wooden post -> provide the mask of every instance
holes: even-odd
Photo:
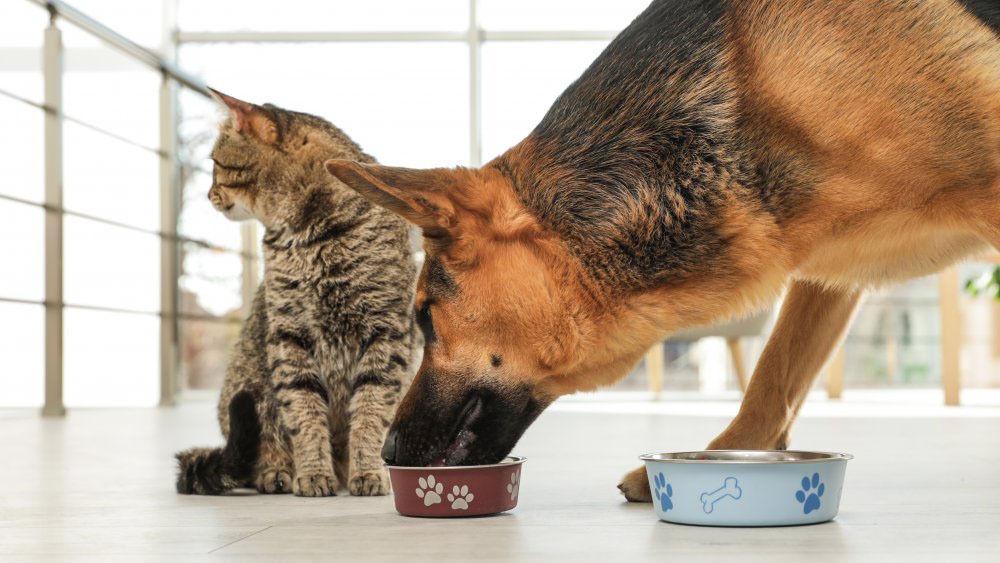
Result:
[[[650,391],[656,396],[662,391],[664,370],[664,346],[662,341],[651,347],[645,357],[646,368]]]
[[[160,228],[161,288],[160,297],[161,318],[160,341],[160,406],[170,406],[174,404],[177,391],[179,358],[179,329],[178,322],[179,300],[178,278],[180,266],[179,261],[179,249],[177,241],[177,223],[180,205],[176,157],[176,151],[174,91],[169,77],[163,73],[159,94],[160,114],[159,126],[160,146],[159,186],[160,190]]]
[[[845,366],[845,345],[842,343],[835,352],[828,365],[826,373],[826,382],[828,397],[830,399],[842,399],[843,382]]]
[[[957,270],[953,267],[942,271],[939,275],[939,298],[941,321],[941,381],[944,393],[944,401],[946,405],[955,406],[960,405],[960,364],[961,324],[959,304],[959,287]]]
[[[64,316],[63,287],[63,113],[62,105],[63,51],[61,33],[55,22],[55,15],[53,11],[48,28],[44,31],[43,56],[44,101],[46,109],[44,125],[45,143],[45,262],[45,388],[42,416],[63,416],[65,412],[63,400],[63,320]]]
[[[732,360],[734,368],[741,390],[745,392],[748,386],[749,380],[743,356],[739,337],[727,337],[726,341]]]

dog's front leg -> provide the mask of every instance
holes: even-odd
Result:
[[[830,289],[808,282],[796,281],[788,292],[775,328],[758,363],[737,416],[725,431],[709,445],[709,449],[779,449],[786,447],[788,433],[798,411],[818,372],[843,335],[859,300],[861,292]],[[650,502],[651,496],[645,469],[641,467],[624,476],[619,488],[629,501]]]
[[[826,288],[810,282],[796,281],[786,296],[777,324],[757,365],[738,414],[726,430],[709,445],[709,449],[783,449],[787,447],[789,431],[815,378],[835,347],[841,340],[860,299],[861,292]]]

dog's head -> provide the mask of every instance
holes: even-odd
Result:
[[[418,170],[361,164],[344,160],[330,160],[326,168],[338,179],[374,202],[406,218],[423,230],[426,256],[415,299],[416,319],[426,339],[423,363],[399,409],[382,454],[389,463],[412,466],[495,463],[507,455],[527,427],[558,396],[576,388],[569,375],[580,365],[590,320],[578,265],[570,259],[560,241],[540,226],[513,193],[509,180],[493,168]]]

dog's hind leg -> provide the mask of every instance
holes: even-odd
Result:
[[[774,449],[786,447],[788,433],[802,404],[817,374],[843,336],[860,299],[861,292],[827,288],[811,282],[798,281],[793,284],[786,297],[776,326],[758,363],[737,416],[725,431],[710,444],[709,449]]]

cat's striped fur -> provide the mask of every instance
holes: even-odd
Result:
[[[323,169],[324,159],[336,157],[374,161],[340,130],[315,116],[282,110],[271,105],[257,106],[219,95],[233,114],[223,124],[212,155],[216,167],[209,197],[215,207],[233,219],[257,218],[263,225],[264,277],[230,364],[221,395],[219,410],[220,425],[230,442],[226,448],[189,450],[176,455],[181,465],[176,488],[182,493],[217,494],[245,484],[265,493],[294,493],[301,496],[328,496],[344,484],[352,495],[387,494],[389,486],[379,454],[387,429],[410,376],[414,342],[412,300],[415,271],[405,222],[343,186]],[[259,424],[259,443],[251,461],[236,439],[244,437],[246,424]],[[256,407],[257,422],[240,415],[250,398]]]

